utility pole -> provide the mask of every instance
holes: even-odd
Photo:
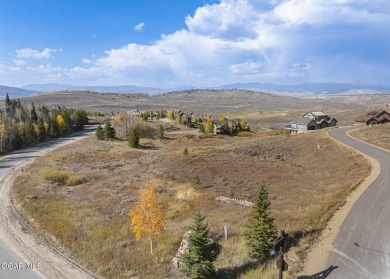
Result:
[[[288,270],[288,266],[286,262],[285,262],[283,258],[284,254],[285,244],[285,238],[289,235],[285,234],[285,233],[283,229],[280,232],[280,236],[276,239],[273,241],[274,251],[279,245],[279,253],[277,261],[276,261],[278,269],[279,269],[279,279],[283,279],[283,272]]]

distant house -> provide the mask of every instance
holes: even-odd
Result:
[[[212,133],[217,134],[223,134],[225,132],[227,123],[227,120],[221,120],[223,121],[217,120],[212,120],[211,123],[212,124],[211,129],[212,129]]]
[[[334,118],[329,117],[328,115],[321,111],[318,112],[307,112],[299,118],[295,119],[287,125],[285,126],[285,130],[288,130],[289,132],[294,134],[311,130],[315,130],[322,129],[328,127],[336,126],[338,121]]]
[[[188,114],[183,112],[181,112],[178,114],[180,117],[182,125],[183,124],[187,124],[192,122],[192,113]]]
[[[127,114],[132,115],[140,116],[143,112],[144,111],[140,111],[137,109],[131,111],[127,111]]]
[[[390,123],[390,114],[386,111],[382,110],[384,111],[372,111],[368,112],[366,116],[354,120],[357,122],[361,122],[367,125],[372,125],[379,124]]]
[[[229,131],[233,132],[237,132],[239,130],[241,119],[240,119],[236,118],[238,119],[228,120],[227,124]]]

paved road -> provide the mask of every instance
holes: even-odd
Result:
[[[358,279],[362,278],[377,279],[386,279],[390,278],[390,153],[353,139],[346,135],[347,128],[340,128],[329,131],[330,136],[362,152],[378,161],[381,171],[377,178],[361,196],[354,205],[347,217],[344,221],[334,243],[334,247],[330,254],[328,265],[337,266],[327,278],[334,278],[345,279],[349,278]]]
[[[31,247],[23,247],[28,245],[16,236],[12,231],[9,224],[15,220],[8,220],[11,218],[1,210],[0,219],[0,279],[36,279],[47,278],[41,272],[45,274],[51,263],[45,259],[45,255],[28,256],[25,251]],[[30,148],[21,150],[0,158],[0,192],[2,196],[9,197],[5,185],[7,176],[21,166],[27,164],[36,158],[41,156],[46,153],[65,144],[70,143],[87,135],[93,133],[94,126],[90,129],[71,137],[60,139],[46,143],[41,144]],[[1,201],[0,207],[6,209],[10,207],[9,198]],[[54,278],[62,278],[67,276],[61,272],[55,272]]]

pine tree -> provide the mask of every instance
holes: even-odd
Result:
[[[32,103],[30,114],[31,120],[34,122],[32,123],[36,123],[38,119],[38,114],[37,116],[36,108],[33,102]]]
[[[161,125],[160,125],[158,130],[157,133],[157,137],[161,139],[165,138],[164,137],[165,132],[164,131],[164,127]]]
[[[183,152],[183,153],[185,156],[188,155],[189,152],[188,151],[187,147],[186,147]]]
[[[277,231],[272,219],[269,215],[269,209],[270,203],[268,199],[268,194],[263,185],[260,185],[257,199],[253,207],[252,216],[253,214],[253,220],[247,225],[247,229],[244,235],[246,242],[246,244],[249,249],[249,256],[263,262],[271,256],[270,252],[272,248],[272,241],[277,237]]]
[[[139,140],[140,140],[137,129],[136,128],[132,128],[129,135],[128,140],[128,144],[130,147],[137,148],[139,147]]]
[[[112,127],[110,122],[106,122],[104,129],[104,137],[107,139],[113,140],[115,137],[115,129]]]
[[[99,124],[96,130],[95,136],[96,134],[97,139],[102,140],[104,139],[104,133],[103,129],[100,124]]]
[[[188,251],[181,255],[180,260],[182,263],[181,271],[186,275],[193,279],[198,279],[215,278],[215,270],[214,263],[219,253],[218,247],[212,240],[207,237],[209,231],[208,224],[204,222],[205,217],[200,214],[200,212],[196,212],[194,216],[194,222],[190,228],[191,232],[188,241]]]

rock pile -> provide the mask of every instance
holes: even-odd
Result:
[[[175,267],[179,268],[181,263],[180,260],[180,256],[186,252],[187,250],[188,244],[188,240],[191,233],[191,231],[189,231],[184,234],[179,248],[174,258],[173,259],[173,263]]]
[[[253,206],[253,202],[247,201],[248,200],[243,200],[235,198],[231,198],[223,196],[220,196],[216,198],[216,200],[228,203],[233,203],[245,206]]]

